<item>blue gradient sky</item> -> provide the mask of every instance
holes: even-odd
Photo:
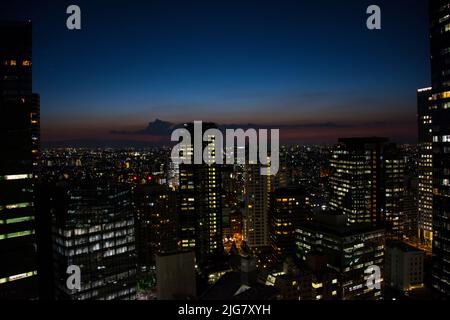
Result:
[[[122,139],[117,135],[111,135],[109,130],[133,130],[145,128],[147,123],[157,118],[172,122],[200,120],[224,123],[317,124],[312,128],[285,133],[285,137],[302,142],[331,142],[343,135],[387,135],[399,141],[414,141],[416,137],[416,89],[429,84],[429,57],[426,0],[367,1],[363,0],[267,1],[245,0],[211,1],[32,1],[18,0],[0,4],[0,19],[32,19],[34,24],[34,46],[33,71],[34,91],[41,94],[43,140],[80,139]],[[65,28],[66,6],[77,3],[82,9],[82,31],[70,31]],[[365,28],[367,6],[375,2],[382,7],[382,31],[370,31]],[[318,125],[327,121],[343,126],[337,129]]]

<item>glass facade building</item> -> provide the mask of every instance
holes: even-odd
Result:
[[[433,269],[433,287],[446,296],[450,296],[450,222],[449,218],[450,212],[450,0],[430,0],[430,23],[432,90],[430,100],[431,115],[433,124],[432,130],[433,138],[432,148],[433,154]]]
[[[60,183],[55,194],[50,197],[52,217],[52,237],[55,298],[63,300],[85,300],[89,299],[102,300],[133,300],[136,296],[136,265],[135,230],[134,219],[131,204],[131,194],[128,187],[109,183],[98,183],[94,181]],[[67,268],[73,265],[78,266],[81,271],[81,290],[69,289],[67,285]]]
[[[37,298],[37,271],[35,227],[35,202],[33,191],[36,179],[36,168],[39,151],[39,96],[32,93],[32,26],[30,22],[0,22],[0,37],[1,41],[0,52],[0,146],[2,153],[0,160],[0,298],[17,299],[32,299]]]

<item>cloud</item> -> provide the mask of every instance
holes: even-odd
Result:
[[[227,129],[241,129],[246,130],[251,128],[254,129],[309,129],[315,129],[346,128],[350,128],[354,125],[340,124],[329,122],[325,122],[323,123],[295,124],[291,125],[292,124],[275,125],[253,124],[250,123],[246,124],[219,124],[218,128],[224,131]],[[174,130],[184,127],[183,124],[176,124],[158,119],[149,123],[147,127],[141,130],[133,131],[120,131],[114,130],[109,133],[116,135],[135,135],[158,136],[170,136]]]
[[[160,136],[167,136],[171,134],[173,130],[175,130],[178,126],[170,122],[164,121],[157,119],[154,121],[149,123],[147,127],[141,130],[135,131],[118,131],[114,130],[110,132],[113,134],[122,135],[137,135]]]

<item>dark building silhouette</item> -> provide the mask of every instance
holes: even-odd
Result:
[[[33,190],[36,177],[36,168],[39,149],[39,96],[32,93],[32,27],[31,22],[0,22],[0,148],[2,152],[0,159],[0,298],[15,299],[32,299],[37,298],[37,272],[35,226],[35,214]]]
[[[433,252],[433,287],[446,296],[450,296],[450,225],[449,221],[450,203],[450,59],[450,0],[431,0],[430,4],[431,60],[432,90],[430,98],[433,136]]]
[[[133,192],[133,197],[136,226],[136,242],[138,259],[138,263],[142,271],[151,270],[155,265],[156,254],[173,251],[177,249],[177,223],[176,219],[177,201],[177,195],[166,186],[155,184],[141,184],[136,186]]]

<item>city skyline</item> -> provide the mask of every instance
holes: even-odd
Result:
[[[17,20],[32,19],[34,29],[34,64],[33,77],[35,90],[42,95],[42,143],[60,141],[115,141],[161,143],[169,142],[169,138],[147,134],[124,135],[116,132],[144,130],[149,122],[159,119],[176,124],[195,120],[212,121],[222,125],[273,125],[281,127],[281,141],[288,143],[333,143],[341,136],[388,136],[398,142],[416,142],[416,89],[429,86],[429,52],[426,1],[379,1],[382,10],[382,30],[370,31],[365,26],[368,1],[350,1],[343,4],[323,0],[314,4],[285,1],[275,5],[274,1],[218,2],[213,4],[200,1],[189,3],[152,1],[123,7],[114,2],[105,6],[97,2],[78,1],[82,14],[82,30],[69,32],[65,25],[67,0],[51,4],[47,1],[18,1],[11,4],[2,4],[0,18]]]
[[[279,301],[291,301],[293,307],[305,301],[385,301],[446,300],[450,295],[450,40],[450,0],[437,0],[370,4],[364,0],[350,1],[345,5],[324,0],[312,3],[260,1],[236,2],[147,2],[137,6],[81,1],[75,5],[20,0],[0,7],[0,145],[3,155],[0,159],[0,300],[122,300],[173,301],[179,315],[213,315],[222,311],[208,305],[213,301],[222,301],[223,315],[262,315]],[[169,314],[175,309],[162,306]]]

